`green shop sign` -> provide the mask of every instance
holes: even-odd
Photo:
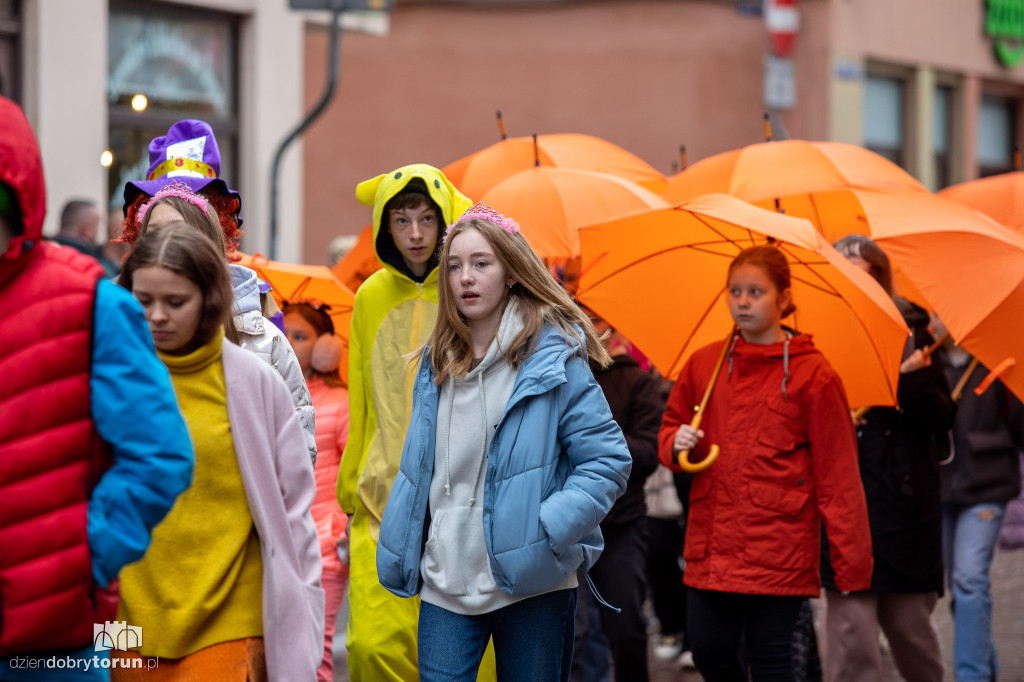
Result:
[[[1024,61],[1024,0],[985,0],[987,9],[985,20],[985,34],[994,39],[995,51],[1000,61],[1008,68],[1012,68]]]

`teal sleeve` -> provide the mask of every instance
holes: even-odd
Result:
[[[180,412],[167,369],[157,356],[141,308],[128,291],[104,279],[98,284],[95,307],[91,378],[91,406],[94,422],[101,438],[112,446],[114,464],[102,477],[92,493],[88,509],[88,534],[94,578],[103,587],[116,578],[122,567],[141,558],[149,544],[152,530],[167,514],[177,498],[191,483],[194,464],[194,453],[186,424]]]

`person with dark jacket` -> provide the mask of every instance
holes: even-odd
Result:
[[[613,417],[623,432],[633,463],[625,492],[615,503],[600,525],[605,541],[605,551],[589,572],[598,593],[621,612],[600,608],[600,626],[608,641],[616,680],[648,680],[646,621],[642,611],[647,589],[646,567],[647,535],[644,483],[658,465],[657,436],[665,406],[660,385],[652,374],[643,370],[629,352],[629,342],[605,322],[587,310],[598,333],[606,335],[603,342],[614,363],[604,369],[591,362],[591,369],[607,400]],[[587,621],[588,610],[580,608],[577,612],[577,628],[585,632],[598,624]],[[573,680],[577,678],[578,663],[574,668]]]
[[[978,395],[975,391],[987,376],[988,370],[973,360],[965,350],[949,341],[938,355],[949,384],[956,387],[954,399],[958,398],[951,455],[940,470],[944,557],[950,590],[954,624],[953,666],[957,682],[978,682],[996,679],[999,669],[997,653],[992,635],[992,607],[990,569],[1008,503],[1020,493],[1022,480],[1017,455],[1024,447],[1024,406],[998,379]],[[933,326],[938,330],[941,321],[933,317]]]
[[[911,332],[902,362],[897,394],[899,407],[872,407],[857,423],[859,463],[869,516],[875,565],[869,590],[851,593],[839,592],[828,560],[827,543],[823,543],[822,577],[828,603],[825,681],[880,680],[881,660],[878,637],[879,625],[888,638],[896,666],[907,681],[940,682],[943,672],[941,649],[930,617],[943,587],[939,482],[939,464],[948,454],[948,429],[952,426],[954,409],[942,369],[922,353],[933,341],[926,311],[905,299],[893,297]],[[837,241],[836,248],[855,264],[871,274],[892,295],[892,277],[888,257],[871,240],[858,234]]]
[[[0,96],[0,320],[0,526],[0,680],[109,680],[108,649],[127,643],[110,637],[116,599],[110,588],[123,566],[141,559],[150,543],[151,533],[192,480],[194,461],[192,444],[166,369],[157,357],[142,309],[129,293],[106,279],[101,265],[84,254],[41,239],[46,204],[42,165],[37,140],[19,106]]]

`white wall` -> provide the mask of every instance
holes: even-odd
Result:
[[[107,59],[107,0],[28,0],[24,5],[24,109],[39,139],[47,187],[47,216],[43,229],[48,235],[56,232],[61,207],[66,200],[73,197],[91,198],[103,206],[106,194],[107,170],[100,165],[100,155],[107,147],[106,71]]]
[[[24,4],[24,106],[40,140],[48,189],[47,233],[55,232],[60,206],[71,196],[91,197],[102,203],[106,193],[107,171],[98,161],[108,142],[108,114],[106,97],[108,0],[26,0]],[[286,0],[164,0],[168,2],[236,13],[242,16],[238,54],[240,143],[238,177],[226,179],[242,193],[245,236],[242,244],[246,250],[266,252],[269,242],[269,193],[271,164],[278,145],[303,116],[303,14],[289,11]],[[298,260],[302,241],[302,147],[298,142],[287,151],[280,177],[278,259]]]

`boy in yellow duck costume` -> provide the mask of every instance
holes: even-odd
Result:
[[[411,410],[412,388],[416,367],[408,358],[425,342],[435,323],[437,308],[437,255],[445,226],[452,223],[472,205],[436,167],[414,163],[359,184],[356,189],[357,200],[373,207],[374,248],[383,268],[372,275],[358,288],[351,324],[349,363],[350,428],[338,478],[337,494],[341,508],[351,516],[349,597],[350,615],[347,634],[348,664],[351,681],[418,680],[416,640],[419,598],[401,599],[379,585],[376,568],[376,549],[380,522],[400,461]],[[492,657],[489,678],[494,678]]]

